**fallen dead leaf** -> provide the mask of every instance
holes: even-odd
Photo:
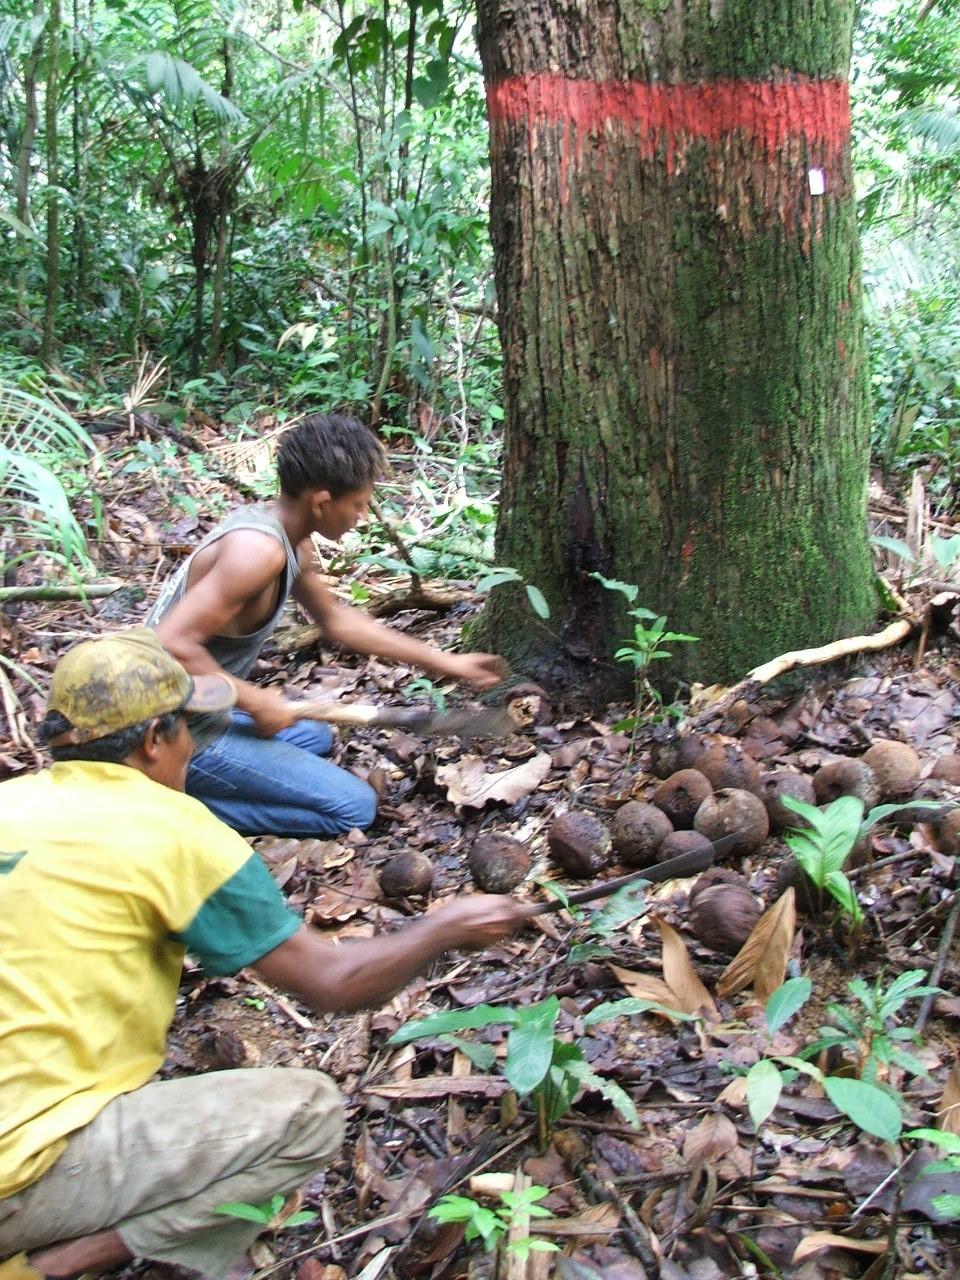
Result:
[[[474,755],[465,755],[458,761],[439,767],[435,775],[437,783],[446,789],[448,801],[456,806],[480,808],[489,803],[500,801],[511,804],[536,790],[550,772],[552,765],[549,753],[541,752],[517,767],[497,772],[487,772],[485,759]]]
[[[829,1248],[842,1248],[878,1256],[887,1252],[890,1243],[885,1239],[875,1240],[857,1239],[823,1231],[814,1233],[801,1241],[794,1251],[791,1261],[796,1264],[817,1253]]]
[[[665,982],[681,1002],[679,1006],[684,1012],[693,1014],[703,1011],[719,1020],[719,1013],[712,997],[696,973],[684,942],[679,933],[658,916],[656,921],[662,940],[662,965]]]
[[[960,1136],[960,1058],[954,1064],[947,1081],[937,1113],[937,1127],[946,1132]]]
[[[789,958],[793,948],[796,925],[795,891],[790,887],[760,918],[741,949],[724,971],[717,986],[717,994],[721,997],[732,995],[752,983],[757,997],[762,1003],[783,983]]]
[[[489,1097],[497,1097],[510,1090],[509,1081],[500,1077],[474,1075],[462,1077],[442,1076],[422,1077],[404,1081],[375,1083],[365,1087],[362,1092],[383,1097],[394,1097],[406,1099],[441,1098],[456,1095],[473,1095]]]
[[[537,1219],[533,1229],[537,1235],[548,1235],[556,1237],[593,1236],[601,1237],[616,1231],[620,1223],[620,1213],[613,1204],[604,1203],[589,1207],[581,1213],[569,1218],[553,1218]]]
[[[684,1012],[679,1005],[677,996],[663,980],[653,976],[611,965],[611,969],[630,996],[643,1000],[649,1000],[664,1006],[664,1013],[651,1009],[651,1014],[669,1018],[669,1010]]]
[[[683,1158],[691,1164],[700,1162],[711,1163],[737,1147],[739,1141],[736,1128],[730,1120],[721,1114],[717,1113],[705,1116],[698,1126],[687,1134],[683,1146]]]

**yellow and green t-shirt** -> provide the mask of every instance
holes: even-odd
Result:
[[[230,974],[262,957],[292,935],[303,922],[288,908],[261,860],[246,842],[197,801],[161,785],[126,765],[72,762],[0,784],[0,1200],[34,1182],[58,1158],[68,1134],[90,1122],[107,1102],[146,1083],[163,1062],[185,949],[211,974]]]

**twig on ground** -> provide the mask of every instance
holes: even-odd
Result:
[[[935,962],[929,978],[929,986],[938,986],[942,977],[960,916],[960,894],[958,894],[945,924]],[[918,1033],[922,1031],[932,1012],[935,994],[929,994],[924,997],[914,1025],[914,1030]]]
[[[123,587],[124,583],[93,583],[82,586],[67,586],[53,585],[0,587],[0,603],[7,601],[79,601],[110,596]]]

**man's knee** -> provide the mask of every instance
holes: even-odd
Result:
[[[355,779],[349,795],[342,806],[341,815],[348,829],[354,828],[365,829],[372,824],[376,816],[379,800],[377,792],[365,782]]]
[[[286,1127],[287,1142],[284,1147],[284,1155],[295,1160],[315,1160],[318,1166],[332,1159],[342,1146],[345,1126],[342,1101],[339,1091],[333,1081],[323,1073],[305,1068],[278,1068],[277,1086],[283,1089],[287,1099],[292,1105]]]

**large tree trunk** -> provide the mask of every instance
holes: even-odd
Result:
[[[492,643],[546,680],[596,690],[617,680],[610,654],[627,633],[622,600],[589,577],[594,571],[640,585],[639,603],[668,615],[671,627],[700,636],[700,644],[677,647],[672,670],[686,678],[729,679],[784,650],[822,642],[868,623],[873,608],[865,516],[868,437],[857,235],[851,178],[847,82],[854,0],[532,0],[477,0],[489,112],[493,185],[491,213],[504,361],[507,434],[497,558],[544,591],[553,612],[546,626],[525,611],[519,588],[498,588],[482,623]]]

